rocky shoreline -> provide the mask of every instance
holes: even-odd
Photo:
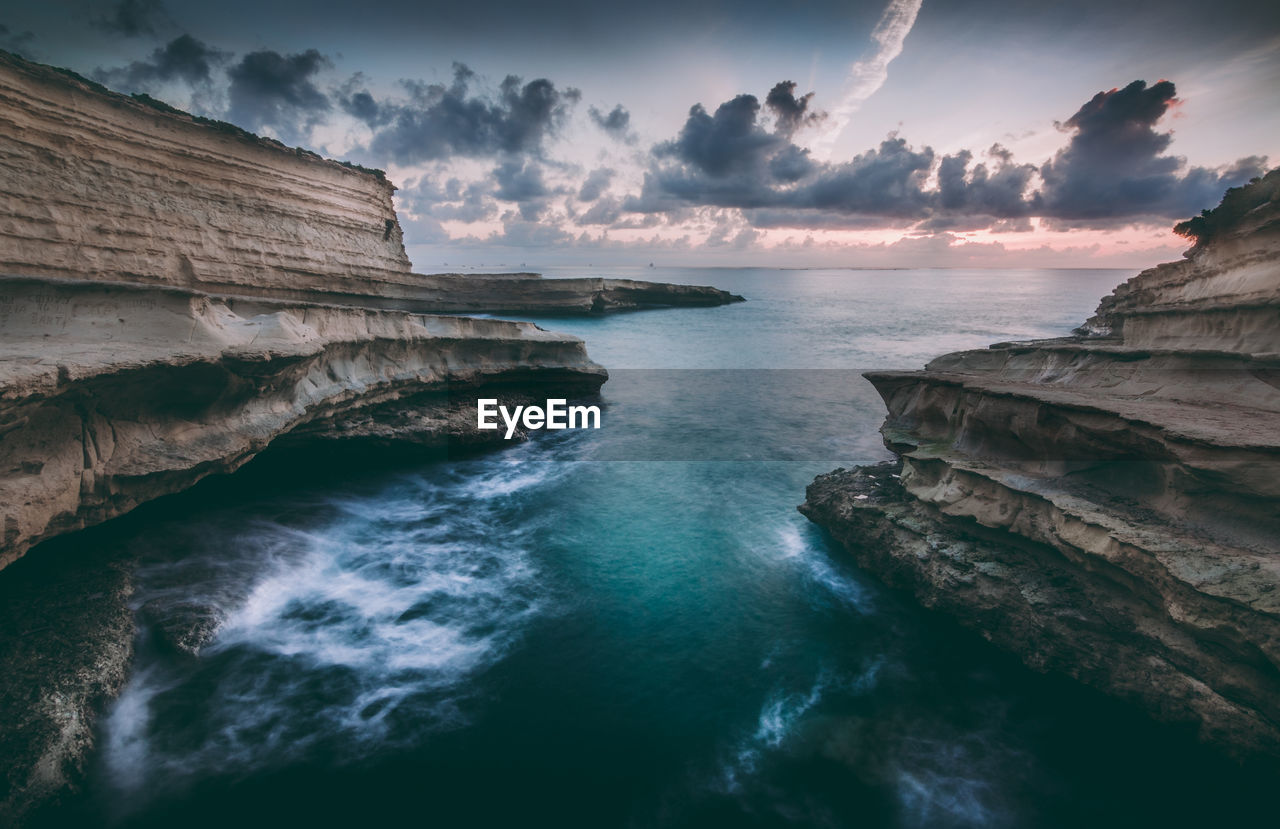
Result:
[[[923,371],[867,373],[889,410],[881,433],[901,465],[839,470],[814,480],[800,511],[824,528],[869,571],[1011,651],[1036,670],[1061,672],[1117,697],[1138,703],[1158,719],[1195,725],[1202,738],[1238,756],[1280,756],[1280,473],[1280,171],[1230,193],[1220,208],[1205,215],[1213,230],[1186,228],[1198,241],[1185,260],[1146,270],[1115,290],[1074,337],[1003,345],[936,358]]]
[[[10,563],[37,542],[115,517],[147,501],[188,488],[207,475],[233,471],[280,438],[394,440],[429,446],[467,445],[495,438],[476,429],[474,398],[537,391],[545,397],[593,394],[608,377],[604,369],[590,360],[580,339],[545,331],[531,323],[253,300],[227,300],[181,289],[24,279],[0,281],[10,313],[0,337],[0,426],[7,433],[0,445],[0,501],[6,504],[0,566]]]
[[[536,274],[413,274],[392,200],[394,187],[382,173],[337,162],[173,109],[144,96],[121,96],[74,74],[0,52],[0,388],[0,589],[5,599],[0,644],[6,670],[0,685],[0,824],[20,824],[77,788],[94,740],[96,719],[124,682],[133,652],[136,610],[165,632],[170,647],[193,652],[218,626],[201,608],[129,606],[131,563],[93,547],[102,534],[78,532],[242,466],[268,449],[307,447],[313,457],[348,446],[440,451],[502,441],[502,433],[477,430],[475,400],[481,396],[509,403],[594,396],[608,377],[577,338],[547,331],[532,323],[439,314],[487,313],[586,314],[660,307],[705,307],[743,300],[716,288],[600,278],[542,279]]]

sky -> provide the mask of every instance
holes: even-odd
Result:
[[[1280,164],[1280,3],[1092,0],[1053,4],[1003,0],[792,0],[653,0],[640,4],[490,0],[486,3],[318,0],[149,0],[0,2],[0,48],[75,71],[124,93],[146,93],[176,106],[331,156],[386,170],[393,183],[408,253],[419,271],[465,266],[760,265],[783,267],[1141,267],[1176,258],[1189,244],[1171,233],[1173,223],[1217,204],[1223,192]]]

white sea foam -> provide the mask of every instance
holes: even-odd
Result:
[[[862,612],[869,612],[871,599],[867,590],[850,577],[837,571],[829,559],[830,553],[824,545],[815,544],[807,538],[800,523],[801,519],[793,519],[777,529],[779,550],[783,558],[797,563],[803,570],[806,576],[828,593],[847,605]]]
[[[334,747],[328,754],[351,760],[396,740],[414,741],[426,730],[456,727],[466,722],[465,706],[479,693],[472,679],[506,655],[544,604],[537,573],[517,531],[510,531],[500,515],[503,500],[544,482],[553,474],[549,466],[503,460],[466,479],[446,475],[443,484],[418,477],[399,480],[391,489],[366,498],[348,497],[329,503],[330,520],[302,527],[260,521],[219,550],[205,550],[195,558],[227,558],[240,566],[203,569],[220,574],[210,583],[185,587],[203,601],[232,603],[219,609],[226,620],[194,664],[174,664],[160,658],[134,676],[108,717],[104,757],[115,785],[135,793],[161,779],[180,786],[184,777],[215,773],[241,773],[290,761],[321,741]],[[245,580],[245,567],[260,574],[234,590],[218,585],[219,578]],[[191,699],[191,687],[208,687],[205,697]],[[155,590],[175,591],[172,577]],[[152,598],[144,577],[140,601]],[[175,565],[156,565],[153,575]]]
[[[780,749],[798,721],[821,699],[825,682],[820,678],[807,693],[793,693],[775,692],[767,698],[758,717],[755,730],[734,752],[732,758],[722,769],[722,785],[728,792],[742,792],[746,779],[757,773],[764,755],[769,751]]]
[[[909,826],[989,827],[1007,824],[1012,817],[998,807],[999,797],[992,782],[998,778],[998,770],[994,765],[1016,762],[1016,757],[997,751],[995,758],[984,761],[980,758],[990,754],[987,736],[979,732],[951,739],[935,737],[907,736],[895,747],[891,779],[899,802],[903,822]]]

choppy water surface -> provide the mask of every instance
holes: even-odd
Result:
[[[542,321],[585,338],[593,358],[611,368],[601,432],[560,433],[462,461],[386,464],[316,477],[256,464],[226,483],[156,510],[123,540],[138,556],[139,650],[132,680],[106,720],[89,794],[76,816],[133,825],[319,824],[677,826],[992,826],[1175,823],[1249,810],[1263,800],[1250,784],[1173,734],[1068,684],[1039,678],[861,575],[794,509],[815,473],[887,456],[876,433],[884,409],[858,370],[918,367],[936,353],[1003,340],[1065,334],[1125,272],[656,270],[637,277],[719,285],[751,300],[731,307]],[[218,632],[196,657],[165,647],[152,622],[177,605],[221,620]]]

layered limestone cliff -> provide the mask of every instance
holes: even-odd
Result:
[[[0,53],[0,597],[0,658],[0,824],[17,825],[79,780],[98,713],[126,677],[134,632],[128,563],[102,556],[75,531],[123,514],[146,502],[188,489],[208,475],[233,471],[271,446],[305,444],[316,457],[339,441],[449,448],[502,439],[502,433],[476,430],[476,397],[512,402],[594,394],[607,377],[576,337],[547,332],[531,323],[416,314],[413,309],[466,310],[504,310],[520,306],[501,299],[505,281],[418,277],[410,271],[392,204],[392,187],[384,178],[148,102],[115,95],[75,76]],[[508,280],[520,298],[575,311],[636,290],[596,284],[540,295],[533,277]],[[174,619],[175,639],[190,647],[214,628],[209,619]],[[35,545],[52,540],[41,551],[17,562]]]
[[[1074,336],[1058,340],[1005,344],[939,357],[921,371],[868,373],[889,409],[882,433],[900,462],[821,475],[809,488],[801,511],[831,532],[864,567],[981,633],[1037,669],[1058,671],[1143,706],[1161,719],[1193,724],[1203,737],[1242,754],[1280,755],[1280,203],[1280,171],[1228,197],[1184,260],[1147,270],[1120,286]]]
[[[124,97],[71,74],[0,52],[0,273],[176,286],[217,294],[369,306],[434,313],[481,312],[583,313],[645,307],[718,305],[742,299],[715,288],[608,279],[543,280],[530,273],[511,278],[412,273],[392,199],[394,188],[381,173],[346,165],[248,133],[233,126],[187,115],[146,97]]]
[[[523,322],[417,315],[405,312],[214,297],[185,289],[32,278],[0,278],[0,568],[5,568],[38,543],[121,515],[148,501],[185,490],[209,475],[233,471],[269,447],[305,441],[314,457],[338,440],[449,448],[501,440],[500,432],[476,430],[476,396],[493,397],[506,403],[594,394],[606,378],[605,370],[590,361],[580,340]],[[7,668],[0,678],[0,824],[14,825],[69,790],[80,778],[100,707],[115,694],[126,676],[134,635],[129,562],[106,556],[71,537],[0,573],[0,654]],[[179,646],[193,651],[215,631],[219,620],[190,607],[160,609]]]
[[[206,475],[234,470],[279,438],[304,431],[309,437],[391,439],[429,445],[460,445],[501,436],[476,430],[475,397],[533,388],[551,397],[595,392],[607,373],[588,359],[581,340],[526,323],[242,299],[231,301],[181,289],[28,279],[0,279],[0,509],[4,511],[0,567],[43,539],[105,520],[161,495],[184,490]]]

